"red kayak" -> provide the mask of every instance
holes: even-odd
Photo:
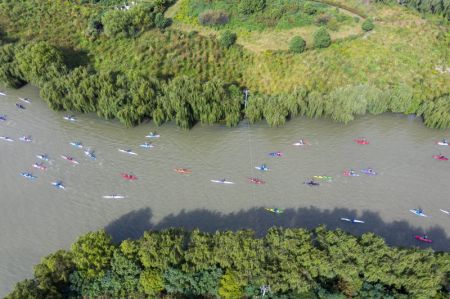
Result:
[[[193,172],[189,169],[181,168],[177,168],[175,169],[174,170],[174,171],[180,174],[189,174]]]
[[[258,184],[265,184],[265,181],[262,180],[257,178],[249,178],[249,180],[251,183]]]
[[[354,139],[354,142],[359,143],[357,144],[365,145],[369,144],[369,140],[368,142],[365,138],[362,138],[358,139]]]
[[[433,155],[433,159],[434,158],[438,160],[445,161],[449,160],[448,158],[442,155]]]
[[[415,239],[416,239],[420,241],[428,243],[432,243],[432,240],[431,240],[426,237],[421,236],[417,235],[416,234]]]
[[[124,179],[129,180],[137,180],[137,177],[134,175],[123,173],[121,175]]]

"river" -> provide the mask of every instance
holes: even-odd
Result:
[[[270,128],[263,122],[251,125],[244,121],[236,128],[197,125],[190,131],[180,130],[172,122],[156,129],[151,122],[128,130],[117,122],[98,119],[95,114],[77,115],[78,122],[63,120],[64,113],[51,111],[39,97],[39,91],[30,85],[18,90],[6,90],[8,96],[0,96],[0,114],[7,114],[8,120],[0,123],[0,134],[15,138],[15,142],[0,141],[0,204],[0,297],[11,291],[16,281],[32,276],[32,267],[44,256],[61,248],[68,248],[77,236],[89,231],[105,228],[117,239],[140,236],[145,229],[158,229],[178,225],[188,228],[198,227],[205,230],[251,228],[260,233],[272,225],[313,227],[323,222],[330,228],[339,227],[353,233],[374,232],[383,236],[390,245],[431,247],[437,250],[448,250],[450,246],[450,217],[439,210],[450,210],[450,161],[437,161],[431,156],[440,153],[450,156],[450,148],[436,145],[435,140],[450,136],[450,130],[442,131],[426,128],[420,118],[394,114],[361,117],[346,126],[325,119],[315,120],[296,118],[280,128]],[[379,174],[374,176],[344,177],[343,170],[351,168],[358,170],[371,166]],[[51,160],[47,172],[32,168],[36,154],[48,153]],[[332,181],[313,187],[302,184],[310,176],[326,174],[333,177]],[[97,161],[89,160],[82,151],[69,145],[70,141],[79,141],[96,151]],[[162,137],[152,140],[155,147],[148,150],[138,147],[150,131],[157,131]],[[24,111],[14,107],[18,96],[32,98]],[[434,241],[432,245],[420,244],[413,236],[424,232]],[[126,181],[120,176],[121,172],[131,172],[139,178],[135,181]],[[428,218],[413,215],[408,209],[422,207]],[[66,190],[57,190],[50,183],[60,178],[66,186]],[[116,193],[126,195],[122,200],[103,199],[103,195]],[[267,182],[263,185],[249,184],[247,177],[259,177]],[[362,219],[366,224],[353,224],[341,221],[341,217]],[[75,166],[61,158],[62,154],[75,157],[81,164]],[[368,137],[370,145],[358,145],[352,140],[360,136]],[[31,171],[38,178],[32,182],[19,175],[24,171]],[[213,184],[210,180],[224,178],[236,183],[232,185]],[[262,174],[253,167],[265,162],[271,170]],[[278,215],[265,211],[264,207],[285,209],[285,213]],[[133,156],[118,152],[118,148],[131,148],[139,155]],[[308,146],[296,147],[291,144],[303,137],[309,142]],[[174,172],[177,167],[191,169],[193,174],[185,175]],[[27,143],[17,140],[24,135],[31,135],[34,141]],[[269,157],[268,152],[283,151],[283,157]]]

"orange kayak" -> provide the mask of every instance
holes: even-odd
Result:
[[[188,169],[182,168],[177,168],[173,170],[176,172],[182,174],[188,174],[192,173],[192,171]]]

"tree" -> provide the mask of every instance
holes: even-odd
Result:
[[[100,277],[105,274],[105,270],[109,265],[114,251],[114,247],[111,242],[111,236],[102,230],[97,232],[91,232],[79,238],[71,247],[74,262],[78,270],[85,273],[85,277],[88,278]]]
[[[161,13],[157,13],[155,17],[155,21],[154,22],[156,27],[160,29],[163,29],[169,26],[171,22],[171,20],[164,17],[165,16]]]
[[[155,296],[164,290],[164,283],[162,275],[158,271],[154,270],[147,270],[141,273],[139,281],[141,286],[143,287],[144,291],[147,295]]]
[[[114,37],[119,35],[128,37],[134,34],[134,28],[132,25],[130,16],[129,12],[125,11],[117,10],[108,10],[102,17],[101,22],[103,26],[105,34],[109,37]]]
[[[5,297],[5,299],[37,299],[44,298],[43,294],[41,293],[39,289],[36,281],[32,279],[25,279],[25,280],[17,283],[14,289],[10,294]]]
[[[220,286],[218,291],[218,295],[222,298],[228,299],[241,298],[244,296],[244,292],[240,281],[238,276],[234,273],[232,272],[228,272],[222,276],[220,280]]]
[[[266,4],[266,0],[241,0],[238,5],[238,9],[241,14],[248,15],[261,11],[265,8]]]
[[[361,28],[365,31],[367,32],[372,30],[374,29],[374,25],[372,20],[369,18],[367,19],[362,23]]]
[[[289,46],[290,51],[294,53],[303,53],[306,47],[306,43],[304,39],[302,37],[298,36],[294,36],[291,40]]]
[[[236,41],[237,37],[235,33],[228,30],[225,30],[220,37],[219,41],[222,47],[227,48],[231,47]]]
[[[314,35],[314,47],[317,48],[326,48],[330,46],[331,42],[331,38],[329,34],[325,28],[323,27],[321,27]]]

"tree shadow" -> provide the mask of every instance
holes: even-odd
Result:
[[[287,209],[281,214],[275,214],[267,211],[261,207],[228,214],[202,209],[187,212],[183,210],[176,214],[170,214],[157,223],[152,223],[152,212],[149,207],[128,213],[115,220],[106,226],[105,230],[113,236],[114,241],[118,242],[127,238],[138,239],[146,230],[161,230],[173,227],[180,227],[189,230],[197,228],[206,232],[214,232],[218,230],[228,230],[251,229],[255,231],[257,236],[263,236],[270,227],[303,228],[312,229],[324,223],[329,230],[339,228],[352,234],[358,236],[364,233],[372,232],[384,238],[387,244],[392,246],[407,247],[432,248],[437,251],[448,251],[450,247],[450,239],[442,227],[436,226],[426,230],[411,225],[405,221],[384,222],[377,212],[368,211],[358,214],[356,210],[352,210],[341,208],[321,210],[315,207],[306,207],[295,209]],[[413,236],[426,234],[434,243],[428,244],[416,240]],[[356,218],[364,220],[365,224],[354,224],[340,220],[341,217],[350,218]]]
[[[61,47],[59,48],[63,54],[63,58],[66,65],[71,69],[81,66],[86,66],[91,64],[91,59],[89,56],[87,51],[74,49],[70,47]]]

